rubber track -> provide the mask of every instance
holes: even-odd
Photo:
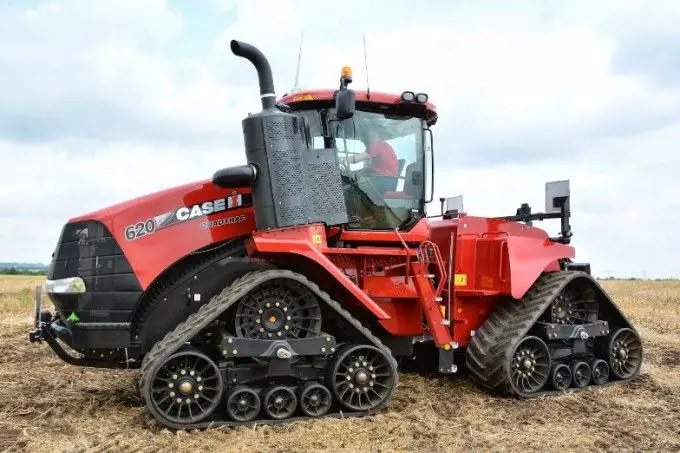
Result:
[[[554,300],[572,280],[585,278],[590,280],[602,296],[618,310],[594,279],[588,274],[577,271],[564,271],[543,274],[520,301],[502,302],[476,332],[469,343],[466,354],[466,366],[470,375],[480,386],[495,392],[525,397],[545,395],[562,392],[555,390],[547,390],[528,395],[518,394],[508,380],[510,373],[508,369],[512,353],[519,342],[529,331]],[[568,389],[573,391],[578,389]]]
[[[237,279],[211,300],[165,336],[162,340],[156,343],[143,360],[140,375],[139,386],[141,395],[147,406],[151,408],[151,402],[146,400],[148,388],[151,384],[152,378],[168,357],[178,350],[223,313],[259,285],[269,280],[278,279],[290,279],[305,285],[323,302],[338,314],[361,334],[365,337],[367,341],[383,351],[390,361],[395,372],[398,364],[386,346],[337,302],[315,284],[300,274],[287,270],[276,269],[251,272]],[[174,429],[184,429],[205,428],[211,426],[237,426],[278,422],[274,420],[256,420],[245,423],[217,420],[192,424],[173,424],[159,417],[155,417],[159,423]],[[374,413],[388,405],[398,382],[398,374],[396,373],[392,392],[380,406],[369,412],[337,414],[330,414],[326,416],[355,416],[368,415]],[[300,416],[282,421],[291,421],[301,419]],[[154,411],[150,410],[155,416]]]

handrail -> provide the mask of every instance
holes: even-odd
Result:
[[[406,251],[408,252],[409,248],[399,231],[398,227],[394,229],[395,233]],[[410,276],[410,254],[407,253],[406,262],[406,267],[405,280],[407,283]]]
[[[432,263],[428,251],[431,250],[434,258],[434,264],[436,265],[439,278],[438,284],[435,293],[435,297],[440,297],[447,280],[447,274],[440,251],[437,245],[430,241],[423,241],[420,246],[420,251],[424,257],[423,260],[428,265]]]

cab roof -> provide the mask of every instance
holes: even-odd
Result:
[[[401,95],[397,94],[371,91],[370,95],[365,91],[355,91],[356,100],[358,107],[362,107],[362,104],[371,104],[377,106],[397,106],[411,110],[417,113],[420,109],[424,110],[424,117],[429,125],[435,124],[437,118],[436,107],[429,101],[423,104],[415,102],[406,102],[401,99]],[[322,89],[316,90],[303,90],[285,94],[280,98],[278,102],[289,106],[296,106],[303,107],[308,103],[312,104],[320,102],[329,102],[334,101],[336,90]]]

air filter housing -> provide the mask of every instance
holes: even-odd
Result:
[[[242,122],[247,159],[250,166],[256,169],[255,173],[244,171],[252,182],[253,198],[257,230],[264,230],[320,222],[335,225],[348,222],[336,150],[332,149],[309,150],[303,117],[279,111],[276,107],[273,79],[270,66],[265,56],[256,47],[233,39],[230,46],[233,53],[250,61],[257,70],[263,112],[247,116]],[[235,175],[244,173],[243,169],[236,169]]]
[[[256,167],[257,173],[253,186],[253,200],[257,229],[262,230],[321,222],[331,225],[347,223],[347,215],[337,158],[336,149],[308,149],[303,117],[292,114],[285,113],[272,109],[245,118],[242,122],[247,159],[250,164]]]

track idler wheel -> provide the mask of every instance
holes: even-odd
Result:
[[[275,386],[267,390],[263,399],[264,409],[265,412],[270,418],[279,420],[288,418],[294,413],[297,406],[297,398],[294,391],[288,387],[282,386]]]
[[[612,374],[620,379],[627,379],[633,376],[639,371],[642,361],[642,346],[641,341],[637,333],[631,329],[627,328],[620,328],[612,333],[608,346],[608,360]]]
[[[510,361],[510,382],[515,392],[520,395],[529,395],[541,390],[547,382],[549,377],[551,360],[549,350],[547,346],[540,338],[533,336],[526,336],[519,342],[511,356]]]
[[[572,378],[572,374],[568,365],[558,363],[553,365],[551,373],[551,385],[555,390],[564,391],[570,386]]]
[[[574,387],[578,388],[582,388],[587,386],[590,382],[592,374],[590,366],[585,362],[576,360],[571,362],[570,366],[572,375],[572,382]]]
[[[247,422],[252,420],[260,413],[261,403],[258,393],[253,389],[247,386],[238,386],[231,391],[227,400],[227,413],[232,420],[239,422]]]
[[[300,410],[306,415],[312,417],[319,417],[327,414],[331,407],[332,403],[332,396],[327,387],[319,383],[313,382],[309,382],[303,386],[299,394],[299,400]]]
[[[176,353],[170,356],[154,375],[146,391],[150,392],[146,396],[147,405],[152,413],[156,416],[174,424],[185,424],[196,423],[204,420],[212,414],[221,401],[224,386],[222,376],[216,364],[206,355],[194,349],[188,349]]]
[[[389,400],[395,390],[397,370],[393,366],[391,360],[378,348],[368,345],[348,345],[336,351],[329,369],[329,387],[340,404],[346,409],[356,411],[373,411],[381,408],[384,403]]]
[[[606,383],[609,379],[610,372],[610,368],[606,361],[601,359],[595,359],[590,362],[591,373],[592,373],[591,379],[593,384],[597,385],[601,385]]]

